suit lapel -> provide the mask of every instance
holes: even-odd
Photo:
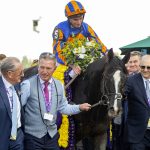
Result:
[[[11,113],[9,101],[6,89],[5,90],[5,86],[2,80],[2,77],[0,77],[0,92],[2,99],[2,100],[4,103],[7,111],[10,118],[11,120]]]
[[[56,89],[55,84],[56,84],[54,79],[53,78],[52,87],[51,85],[52,91],[52,97],[51,101],[52,99],[51,111],[53,111],[54,113],[55,109],[57,109],[58,101],[58,99],[56,99],[57,97]]]
[[[46,111],[45,101],[43,93],[41,84],[39,79],[37,75],[37,82],[38,82],[37,86],[38,90],[37,88],[38,96],[38,100],[40,104],[42,114],[44,117],[44,114]]]
[[[146,93],[144,84],[143,79],[140,73],[137,77],[138,79],[137,78],[138,83],[137,81],[138,86],[140,89],[141,93],[143,93],[144,101],[146,104],[147,105],[149,106]]]

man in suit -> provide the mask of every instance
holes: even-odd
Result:
[[[113,127],[113,142],[112,146],[113,144],[113,149],[116,150],[120,150],[125,148],[123,147],[127,146],[127,144],[124,146],[122,143],[123,143],[124,127],[126,121],[128,110],[128,103],[127,99],[123,99],[122,102],[123,112],[122,110],[121,118],[120,116],[115,118],[113,124],[114,122]],[[142,55],[142,53],[138,51],[133,51],[129,53],[124,57],[124,59],[128,59],[128,57],[130,57],[126,64],[125,64],[128,74],[128,76],[131,76],[136,74],[140,72],[141,68],[140,67],[140,63]]]
[[[130,52],[130,58],[128,62],[129,68],[129,75],[132,75],[140,72],[141,68],[140,70],[140,63],[142,55],[142,53],[138,51],[134,51]]]
[[[21,86],[22,94],[21,96],[23,105],[25,105],[25,150],[59,150],[58,141],[59,136],[57,132],[56,120],[57,116],[57,111],[68,115],[80,113],[82,111],[88,111],[91,107],[92,106],[86,103],[78,105],[69,105],[67,101],[64,93],[64,89],[61,83],[57,80],[51,77],[56,68],[56,60],[54,55],[50,53],[42,53],[39,58],[39,62],[38,75],[36,75],[22,82]]]
[[[128,111],[127,118],[125,126],[125,134],[124,136],[125,140],[129,145],[129,147],[126,147],[126,150],[146,150],[150,149],[150,89],[150,55],[146,55],[142,57],[140,64],[141,72],[132,76],[129,77],[126,84],[125,89],[125,95],[127,96],[128,104]]]
[[[14,57],[8,57],[4,59],[1,64],[1,71],[2,75],[0,77],[0,150],[23,150],[23,142],[24,136],[21,127],[22,123],[21,122],[21,104],[19,100],[19,98],[14,87],[14,85],[20,82],[23,75],[23,69],[22,65],[18,59]]]

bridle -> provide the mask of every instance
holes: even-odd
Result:
[[[106,80],[112,75],[106,76],[105,72],[102,77],[101,90],[102,96],[100,96],[100,100],[96,103],[91,106],[91,108],[93,108],[100,105],[107,106],[109,110],[111,108],[110,103],[110,98],[108,97],[113,96],[115,97],[114,101],[117,100],[117,101],[121,101],[122,97],[122,94],[118,92],[119,93],[112,92],[114,93],[110,93],[106,85]],[[113,74],[116,72],[114,71],[112,74]],[[120,71],[120,68],[119,69]]]
[[[105,94],[101,96],[100,100],[96,103],[91,106],[91,108],[93,108],[99,105],[108,106],[108,110],[110,107],[110,101],[109,96],[115,95],[113,96],[115,96],[115,100],[120,101],[121,101],[122,97],[122,94],[120,93],[110,93],[106,95]]]

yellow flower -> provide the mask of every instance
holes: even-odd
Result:
[[[62,83],[64,84],[64,72],[69,68],[67,66],[63,65],[59,65],[56,69],[54,73],[53,72],[53,77],[57,79]]]
[[[79,65],[83,71],[84,71],[89,64],[95,60],[99,58],[100,58],[101,54],[100,50],[102,50],[101,45],[99,44],[93,39],[90,41],[85,38],[81,39],[75,38],[73,39],[71,40],[73,41],[70,41],[66,42],[64,47],[62,51],[62,55],[65,57],[66,61],[66,63],[67,65],[72,64]]]
[[[68,141],[69,137],[68,133],[69,135],[68,129],[69,131],[69,125],[68,116],[67,115],[63,115],[62,118],[62,123],[60,129],[58,131],[60,135],[60,137],[58,141],[60,147],[66,148],[68,145]]]
[[[68,133],[69,135],[68,129],[69,131],[69,123],[68,116],[66,115],[62,115],[62,123],[59,130],[58,131],[60,135],[59,140],[58,138],[58,143],[60,147],[66,148],[68,145],[68,141],[69,137]],[[59,65],[56,69],[54,73],[53,72],[53,77],[57,79],[63,83],[64,85],[64,73],[68,68],[67,66],[63,65]]]

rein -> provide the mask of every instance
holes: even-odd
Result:
[[[109,103],[110,105],[110,100],[107,95],[104,95],[103,95],[99,101],[91,106],[91,108],[93,108],[100,105],[110,106]],[[122,98],[122,97],[121,93],[109,93],[108,95],[115,95],[116,96],[115,100],[121,100]],[[106,100],[105,100],[102,98],[106,98]],[[108,108],[109,108],[109,107],[108,106]]]

